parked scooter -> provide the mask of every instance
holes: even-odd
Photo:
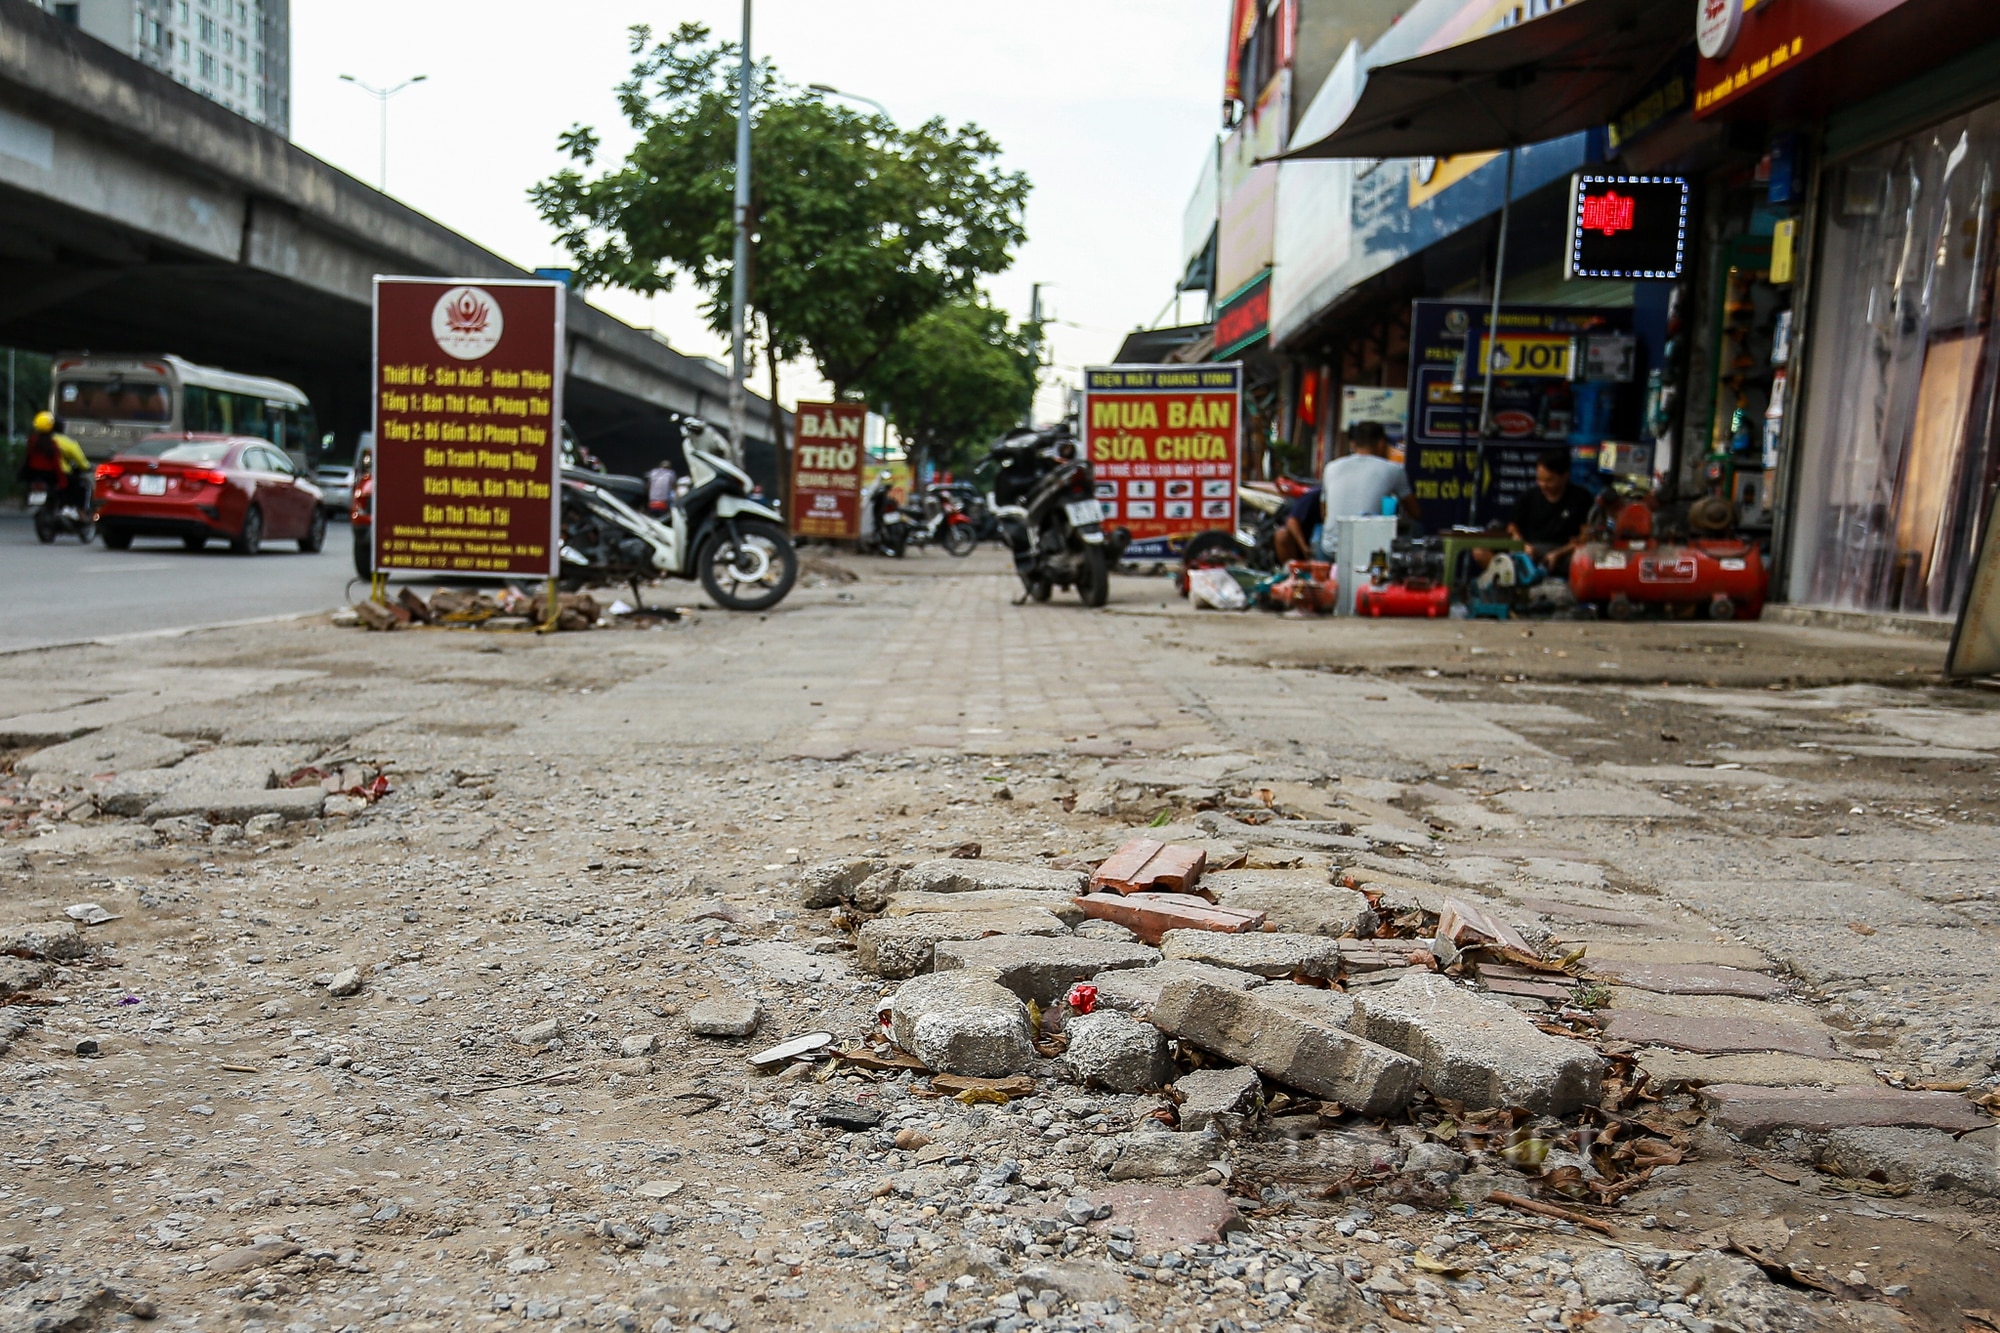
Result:
[[[891,492],[892,474],[884,469],[863,492],[861,532],[858,545],[861,552],[901,558],[912,540],[912,526]]]
[[[921,512],[911,526],[911,540],[915,545],[939,545],[950,555],[958,559],[967,556],[977,547],[979,539],[975,524],[958,495],[947,488],[932,486],[923,494]]]
[[[1108,599],[1110,569],[1121,557],[1132,536],[1127,528],[1105,533],[1090,464],[1079,456],[1077,442],[1066,425],[1039,431],[1019,429],[993,447],[990,457],[998,466],[991,503],[1028,598],[1042,603],[1050,599],[1054,587],[1075,588],[1084,606],[1099,607]]]
[[[1297,497],[1311,488],[1313,481],[1280,476],[1273,491],[1260,486],[1238,485],[1239,526],[1235,531],[1211,530],[1195,534],[1184,543],[1180,569],[1174,574],[1177,594],[1186,596],[1188,572],[1199,567],[1239,565],[1267,573],[1278,571],[1280,564],[1274,546],[1275,534],[1283,527],[1285,510]]]
[[[752,483],[748,475],[718,455],[696,448],[706,424],[692,421],[685,450],[691,484],[663,521],[647,516],[618,495],[604,474],[569,468],[563,469],[560,555],[563,583],[573,588],[595,583],[631,583],[636,597],[640,583],[659,577],[698,579],[709,596],[726,610],[766,611],[783,600],[797,579],[798,559],[778,511],[751,499]]]

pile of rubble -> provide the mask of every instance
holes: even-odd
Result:
[[[497,590],[441,588],[427,599],[410,586],[400,589],[393,600],[362,600],[334,614],[333,623],[338,627],[388,631],[409,628],[427,628],[536,631],[549,625],[549,605],[545,591],[528,592],[508,585]],[[685,612],[678,608],[637,608],[621,600],[603,601],[587,592],[558,593],[554,628],[563,633],[615,627],[654,628],[683,619]]]
[[[302,821],[352,816],[367,810],[391,791],[391,779],[379,762],[341,751],[310,758],[321,746],[295,743],[206,744],[198,740],[114,726],[47,747],[17,761],[13,773],[0,778],[0,833],[28,836],[34,849],[96,854],[151,845],[156,836],[172,841],[241,842]]]
[[[1136,837],[1090,867],[985,862],[973,846],[950,858],[905,864],[865,858],[812,865],[800,876],[801,903],[847,931],[858,968],[886,982],[877,1030],[846,1046],[824,1039],[785,1053],[877,1079],[899,1079],[913,1093],[973,1104],[1110,1094],[1130,1103],[1126,1131],[1068,1140],[1106,1180],[1226,1190],[1232,1215],[1340,1218],[1344,1236],[1382,1208],[1551,1219],[1560,1230],[1626,1237],[1656,1224],[1618,1211],[1622,1199],[1678,1175],[1712,1121],[1749,1142],[1763,1142],[1757,1111],[1780,1089],[1656,1083],[1636,1059],[1645,1014],[1601,1008],[1605,980],[1632,981],[1636,969],[1592,966],[1533,920],[1510,921],[1504,905],[1370,870],[1206,868],[1207,848]],[[1752,1288],[1772,1266],[1752,1252],[1655,1251],[1651,1278],[1620,1251],[1608,1252],[1632,1273],[1596,1274],[1599,1292],[1632,1286],[1658,1311],[1660,1265],[1675,1265],[1683,1290]],[[1988,1124],[1962,1096],[1888,1092],[1925,1102],[1907,1128],[1839,1130],[1806,1150],[1830,1179],[1859,1178],[1882,1155],[1863,1144],[1853,1171],[1841,1165],[1842,1145],[1858,1134],[1936,1138]],[[1317,1274],[1314,1306],[1404,1318],[1394,1277],[1370,1287]],[[1796,1277],[1781,1279],[1850,1299],[1881,1300],[1874,1288]],[[1457,1276],[1444,1244],[1421,1271]],[[1990,1192],[1963,1170],[1940,1185]],[[1777,993],[1784,983],[1744,973]]]

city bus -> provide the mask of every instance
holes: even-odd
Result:
[[[140,356],[84,354],[58,354],[52,365],[51,410],[92,462],[102,461],[151,434],[192,432],[257,436],[283,448],[303,472],[311,473],[325,449],[309,400],[298,388],[285,382],[198,365],[174,355]]]

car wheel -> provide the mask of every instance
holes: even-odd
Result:
[[[238,555],[256,555],[261,551],[264,523],[260,509],[253,505],[246,512],[240,532],[231,542],[231,550]]]
[[[191,552],[199,552],[204,551],[208,543],[208,537],[203,534],[183,536],[182,543],[185,549]]]
[[[322,507],[315,505],[306,533],[299,538],[297,544],[300,553],[317,553],[322,550],[325,542],[328,520],[326,510]]]
[[[352,532],[352,543],[353,565],[357,577],[363,579],[373,578],[371,529],[366,526],[354,528]]]
[[[128,550],[133,543],[133,534],[130,530],[115,525],[108,524],[100,526],[99,533],[106,548],[113,550]]]

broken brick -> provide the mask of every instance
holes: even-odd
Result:
[[[1132,930],[1144,943],[1157,945],[1168,930],[1189,929],[1234,933],[1259,929],[1265,922],[1264,912],[1219,907],[1192,895],[1147,892],[1130,897],[1098,892],[1074,900],[1090,918],[1110,921]]]
[[[1192,890],[1206,866],[1206,855],[1203,850],[1178,844],[1164,844],[1141,836],[1127,841],[1102,863],[1090,881],[1090,889],[1113,889],[1122,894],[1156,891],[1184,893]]]

